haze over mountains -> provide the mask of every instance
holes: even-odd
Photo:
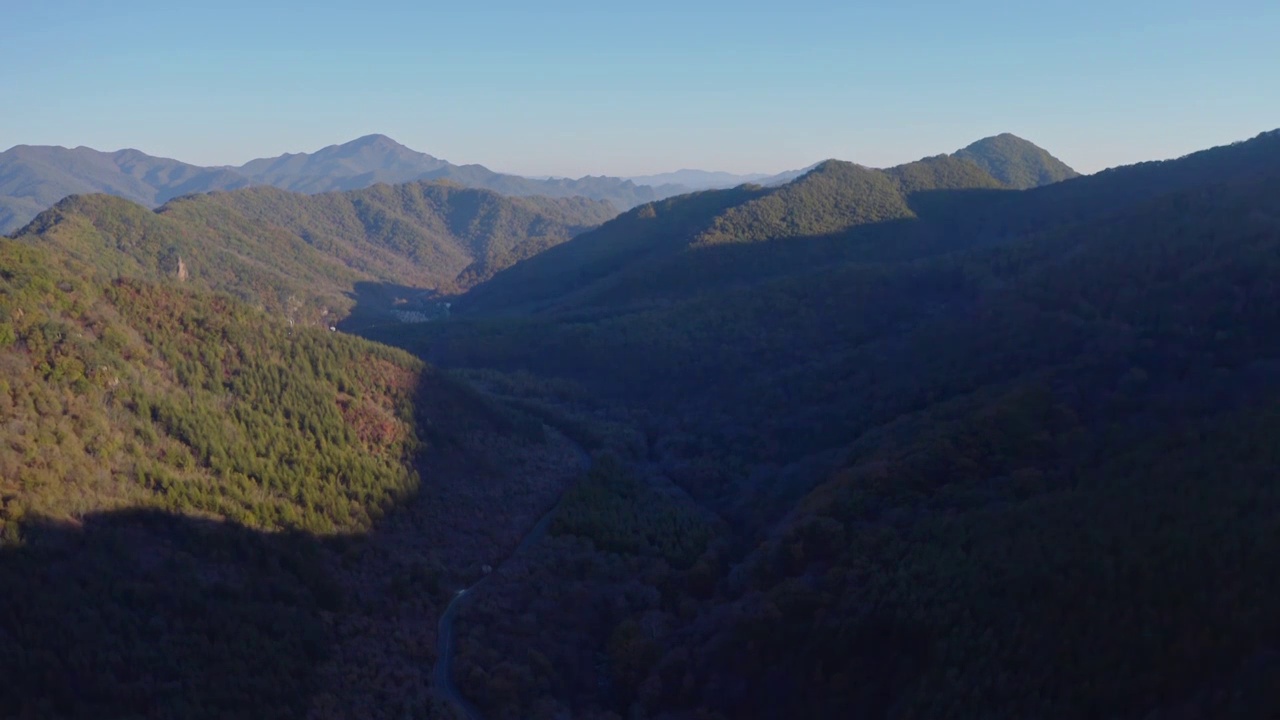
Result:
[[[187,194],[265,185],[303,193],[354,190],[380,183],[396,184],[416,180],[448,180],[467,187],[488,189],[510,196],[584,197],[608,202],[620,210],[698,189],[732,187],[747,182],[769,186],[783,184],[812,168],[771,175],[738,175],[690,170],[632,179],[603,176],[533,179],[492,171],[480,165],[457,165],[410,149],[382,135],[370,135],[339,145],[328,146],[317,151],[253,160],[239,167],[200,167],[131,150],[103,152],[84,147],[16,146],[0,154],[0,233],[13,232],[43,210],[71,194],[108,193],[152,208]],[[1010,157],[986,168],[999,178],[1005,165],[1031,168],[1014,177],[1006,174],[1015,187],[1028,187],[1071,176],[1072,171],[1044,151],[1013,136],[1001,136],[1003,144],[967,148],[968,158],[977,162],[986,157]]]
[[[40,212],[69,195],[98,192],[110,194],[152,207],[184,194],[245,187],[253,183],[250,179],[232,170],[200,167],[169,159],[153,157],[135,150],[123,150],[107,153],[84,147],[70,148],[20,145],[0,153],[0,232],[9,232],[23,225]]]
[[[809,170],[814,166],[810,166],[805,168],[776,174],[759,173],[737,174],[720,171],[708,171],[692,169],[683,169],[678,171],[644,176],[635,176],[627,178],[638,184],[655,186],[676,185],[692,190],[726,188],[748,183],[766,185],[776,185],[789,181]]]
[[[340,145],[330,146],[317,151],[253,160],[240,167],[204,168],[127,149],[108,153],[82,147],[73,149],[43,146],[17,146],[0,154],[0,232],[10,232],[67,195],[100,192],[112,194],[153,208],[181,195],[262,185],[308,193],[360,189],[379,183],[400,183],[416,180],[450,180],[467,187],[491,189],[510,196],[584,197],[607,201],[621,209],[684,191],[680,186],[649,187],[618,178],[600,177],[537,180],[493,172],[479,165],[460,166],[411,150],[382,135],[371,135]]]

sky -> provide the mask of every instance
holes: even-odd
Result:
[[[202,165],[240,164],[252,158],[307,151],[378,132],[446,160],[528,175],[638,175],[686,168],[773,173],[833,157],[881,167],[955,150],[984,136],[1010,131],[1038,144],[1081,171],[1180,155],[1280,127],[1280,4],[1272,0],[1162,0],[806,2],[693,0],[648,2],[484,0],[443,3],[419,0],[364,3],[118,0],[0,0],[0,97],[0,149],[21,143],[135,149]]]

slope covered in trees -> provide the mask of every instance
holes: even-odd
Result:
[[[620,304],[635,306],[783,275],[857,258],[917,254],[936,244],[946,227],[932,218],[946,210],[927,196],[948,191],[999,191],[1000,184],[973,164],[943,155],[882,171],[838,161],[823,162],[802,177],[777,188],[750,186],[686,195],[634,209],[595,230],[495,276],[459,301],[460,310],[480,313],[559,309]],[[767,241],[768,251],[750,246]]]
[[[338,257],[320,252],[295,235],[271,227],[259,225],[231,211],[210,212],[197,219],[178,219],[109,195],[71,196],[40,216],[16,235],[18,242],[57,251],[110,276],[148,280],[173,279],[199,289],[223,291],[277,314],[289,313],[311,325],[330,315],[339,316],[349,303],[342,293],[366,276],[344,265]]]
[[[954,153],[953,157],[969,161],[977,165],[1005,185],[1017,189],[1030,189],[1078,177],[1078,173],[1040,147],[1009,133],[997,135],[979,140]]]
[[[969,161],[945,155],[882,171],[829,161],[782,188],[746,186],[656,201],[554,248],[535,239],[592,207],[558,202],[511,203],[486,193],[420,184],[312,197],[256,189],[175,201],[157,214],[109,197],[73,198],[0,250],[1,577],[22,590],[0,601],[1,703],[29,716],[442,716],[427,692],[439,611],[455,591],[499,566],[457,613],[455,683],[487,717],[676,718],[803,717],[1271,717],[1280,707],[1280,627],[1275,619],[1279,498],[1274,488],[1280,353],[1280,132],[1239,144],[1018,192]],[[286,291],[327,303],[366,278],[418,280],[440,266],[458,287],[489,272],[449,321],[372,329],[370,334],[460,369],[447,377],[399,351],[290,321]],[[505,564],[523,529],[554,505],[546,537]],[[561,432],[602,455],[585,478]]]
[[[577,467],[571,450],[534,422],[493,403],[403,352],[262,312],[231,297],[186,283],[90,266],[64,248],[0,239],[0,573],[6,591],[0,603],[0,702],[17,717],[388,717],[434,713],[426,685],[432,663],[435,621],[454,584],[465,582],[511,547],[568,482]],[[120,267],[138,264],[130,245],[151,242],[158,216],[116,198],[99,198],[139,213],[114,215]]]
[[[361,529],[417,483],[405,462],[418,442],[412,430],[412,395],[422,365],[407,356],[319,329],[293,328],[224,296],[193,293],[175,286],[122,280],[101,287],[79,262],[53,272],[49,253],[5,240],[3,314],[6,419],[10,430],[2,458],[7,493],[22,493],[10,512],[56,517],[119,505],[217,514],[251,526],[329,531]],[[78,268],[92,279],[76,278]]]
[[[199,288],[223,291],[299,322],[331,324],[348,315],[357,287],[396,286],[408,297],[425,291],[448,292],[467,287],[528,256],[565,240],[613,215],[608,204],[583,199],[506,198],[491,192],[425,182],[311,196],[263,188],[178,198],[155,212],[110,195],[72,196],[41,215],[16,236],[24,243],[58,248],[89,265],[115,275],[151,279],[173,276]]]
[[[448,183],[416,182],[393,186],[381,185],[351,192],[304,195],[263,188],[185,199],[165,210],[169,215],[186,217],[207,203],[231,209],[253,222],[278,226],[305,239],[313,247],[342,259],[347,264],[387,278],[439,289],[465,288],[509,266],[616,216],[610,204],[585,198],[505,197],[492,191],[471,189]],[[405,272],[405,260],[420,273],[417,277],[397,274]],[[385,257],[364,259],[372,250]]]
[[[473,679],[462,685],[496,717],[629,714],[640,717],[1267,717],[1280,709],[1280,627],[1261,610],[1276,600],[1276,417],[1280,348],[1271,329],[1280,321],[1280,168],[1276,132],[1247,142],[1022,192],[923,187],[898,205],[905,175],[888,180],[845,166],[833,194],[865,183],[857,198],[885,198],[881,237],[849,233],[830,262],[787,265],[800,219],[819,236],[850,223],[851,204],[761,190],[708,193],[653,206],[654,234],[644,234],[639,210],[511,271],[513,275],[556,253],[570,261],[561,278],[627,277],[665,303],[633,303],[634,292],[556,295],[550,267],[528,281],[546,295],[475,307],[476,316],[399,336],[398,342],[448,364],[511,373],[510,390],[633,424],[644,442],[619,449],[654,487],[677,486],[670,517],[720,516],[687,566],[626,538],[638,521],[619,511],[619,497],[635,497],[624,481],[583,490],[528,577],[489,590],[496,600],[544,613],[536,627],[493,612],[475,614],[477,643],[462,649]],[[678,295],[658,257],[680,257],[712,280],[703,291]],[[569,618],[583,618],[576,651],[563,640]],[[737,284],[706,273],[732,267]],[[608,266],[623,247],[637,260]],[[737,273],[743,267],[785,268],[785,272]],[[504,637],[522,639],[497,653]]]
[[[977,246],[1008,242],[1060,226],[1095,221],[1167,194],[1269,173],[1280,160],[1280,133],[1270,131],[1248,141],[1192,154],[1184,158],[1127,166],[1026,191],[1013,193],[972,163],[953,156],[937,156],[884,171],[829,160],[801,178],[779,188],[741,188],[688,195],[636,208],[595,230],[494,277],[459,300],[459,309],[476,314],[581,311],[598,315],[601,308],[642,307],[658,299],[792,275],[800,271],[855,262],[914,260]],[[763,240],[771,241],[755,248],[742,246]]]

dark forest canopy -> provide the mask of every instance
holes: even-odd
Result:
[[[583,201],[510,201],[488,193],[422,183],[308,197],[261,188],[176,200],[157,213],[102,195],[70,199],[0,249],[0,393],[3,573],[10,588],[0,626],[6,705],[37,716],[449,716],[426,689],[442,604],[514,545],[559,498],[542,529],[459,606],[453,676],[459,690],[488,718],[1072,717],[1270,717],[1279,711],[1280,498],[1274,480],[1280,459],[1280,131],[1241,143],[1026,189],[1061,170],[1015,142],[979,143],[1006,165],[941,155],[882,171],[830,160],[784,186],[705,191],[645,204],[570,240],[570,228],[601,221]],[[447,321],[370,326],[364,340],[289,321],[289,294],[341,314],[344,289],[373,277],[387,283],[468,289]],[[581,476],[565,436],[598,458]],[[84,656],[66,651],[90,627]],[[66,690],[86,676],[92,693]]]
[[[190,282],[89,266],[63,248],[0,239],[0,582],[6,590],[0,602],[0,703],[15,717],[295,717],[312,705],[344,707],[346,715],[428,713],[432,701],[421,695],[432,657],[400,649],[393,638],[430,648],[434,625],[413,619],[437,615],[452,589],[514,545],[527,521],[558,495],[574,465],[537,422],[506,409],[401,351],[270,314]],[[477,517],[488,517],[500,526],[478,532]],[[406,613],[404,621],[388,620],[392,602]],[[146,231],[116,237],[147,242]],[[125,249],[118,262],[137,263]]]
[[[545,706],[669,717],[828,717],[1087,717],[1265,717],[1280,709],[1280,627],[1256,612],[1278,596],[1274,485],[1280,355],[1273,328],[1280,327],[1280,132],[1242,143],[1025,191],[988,190],[928,159],[929,180],[904,193],[904,179],[847,165],[823,165],[789,187],[703,193],[638,209],[477,287],[468,318],[388,338],[447,365],[506,372],[544,393],[574,382],[599,405],[622,409],[648,437],[647,472],[677,486],[729,525],[690,571],[656,574],[643,553],[618,565],[614,523],[584,533],[591,544],[559,543],[566,560],[547,558],[541,568],[590,598],[622,591],[648,572],[656,595],[584,624],[579,640],[614,659],[607,669],[564,671],[577,661],[561,636],[520,643],[552,659],[555,672],[521,675],[490,649],[474,649],[475,671],[503,675],[469,687],[496,717],[519,716]],[[515,636],[538,631],[488,613],[476,620]],[[617,517],[618,499],[597,491],[596,497],[603,517]],[[538,690],[546,682],[565,683],[559,695]]]

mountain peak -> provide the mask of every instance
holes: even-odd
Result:
[[[391,158],[429,158],[433,160],[432,156],[417,151],[404,145],[385,135],[379,134],[369,134],[344,143],[330,146],[317,151],[314,156],[330,156],[347,157],[356,155],[375,156],[383,156]]]
[[[982,138],[966,146],[964,150],[976,151],[991,148],[999,148],[1003,149],[1016,148],[1027,150],[1043,151],[1043,149],[1031,142],[1015,134],[1008,132],[1003,132],[998,134]]]
[[[953,156],[972,162],[1009,187],[1020,189],[1028,189],[1050,184],[1079,176],[1077,172],[1039,146],[1011,133],[1006,132],[981,139],[956,152]]]
[[[798,180],[813,176],[814,177],[825,175],[847,175],[868,169],[863,165],[850,161],[831,158],[818,162],[799,174],[794,180]]]
[[[341,147],[357,149],[369,148],[376,149],[403,149],[407,150],[408,148],[389,137],[382,134],[369,134],[343,144]]]

